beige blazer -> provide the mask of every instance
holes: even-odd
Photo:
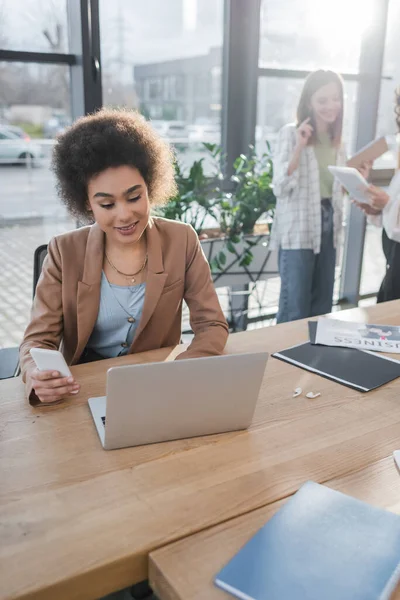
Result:
[[[222,354],[228,335],[228,327],[220,306],[212,280],[209,267],[195,231],[187,224],[155,217],[150,219],[146,232],[147,238],[148,266],[144,304],[141,318],[129,354],[180,344],[181,328],[182,300],[187,302],[190,312],[190,323],[194,333],[194,338],[188,349],[178,358],[198,357]],[[50,241],[48,251],[37,287],[30,322],[26,330],[20,349],[20,361],[23,379],[27,385],[27,394],[32,405],[39,402],[32,389],[29,374],[35,367],[29,353],[31,347],[61,349],[69,366],[78,363],[94,327],[98,316],[105,236],[99,225],[95,224],[57,236]]]

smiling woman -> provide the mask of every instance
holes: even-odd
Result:
[[[297,109],[297,123],[284,126],[279,134],[274,161],[274,190],[277,202],[270,247],[279,249],[279,270],[281,278],[281,288],[277,321],[282,322],[305,318],[331,312],[337,248],[342,224],[342,207],[343,195],[339,185],[335,182],[328,168],[331,164],[344,165],[345,153],[342,143],[343,103],[343,85],[341,77],[333,71],[318,70],[310,74],[305,81]]]
[[[32,403],[49,403],[61,400],[79,392],[79,383],[72,378],[61,378],[59,373],[37,371],[29,353],[31,348],[38,347],[62,350],[68,365],[175,345],[180,341],[182,301],[187,301],[194,341],[178,358],[209,356],[222,353],[229,331],[215,292],[208,264],[194,230],[189,225],[151,216],[151,206],[165,202],[175,191],[173,156],[169,147],[138,113],[104,110],[81,119],[59,137],[54,150],[53,165],[61,198],[72,214],[90,220],[93,224],[54,238],[49,245],[49,250],[37,288],[31,321],[26,330],[20,352],[22,375],[27,384],[27,393]]]
[[[128,111],[103,110],[91,116],[79,119],[63,134],[58,139],[53,156],[53,169],[58,181],[58,189],[61,200],[67,206],[68,210],[80,219],[84,218],[91,222],[93,216],[88,198],[88,185],[91,181],[96,187],[96,192],[102,192],[107,196],[107,190],[98,187],[98,182],[109,183],[109,177],[104,178],[104,171],[122,166],[129,166],[137,170],[141,175],[141,182],[145,182],[152,205],[165,203],[174,193],[175,188],[172,150],[140,114]],[[88,146],[84,152],[86,141]]]

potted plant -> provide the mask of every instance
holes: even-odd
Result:
[[[205,157],[195,161],[186,173],[178,161],[176,165],[176,178],[178,189],[177,196],[157,212],[162,216],[190,223],[198,233],[206,256],[210,264],[214,281],[219,287],[245,284],[277,275],[277,265],[276,254],[268,251],[269,235],[269,227],[273,217],[275,202],[272,186],[273,167],[269,143],[263,155],[257,155],[255,148],[250,146],[248,156],[242,155],[234,161],[234,173],[228,182],[221,173],[221,147],[214,144],[203,144],[207,158],[211,160],[212,172],[210,176],[205,175],[204,163]]]
[[[203,163],[205,158],[202,158],[193,162],[188,172],[185,172],[178,160],[175,163],[175,177],[178,189],[176,196],[170,199],[166,205],[156,209],[156,214],[163,217],[189,223],[201,237],[207,224],[211,223],[216,228],[218,224],[218,207],[220,200],[214,186],[214,175],[210,177],[205,175]]]

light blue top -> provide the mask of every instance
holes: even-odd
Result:
[[[144,301],[146,283],[133,286],[120,286],[109,283],[103,271],[101,281],[100,303],[97,320],[87,345],[97,353],[106,358],[110,358],[127,354],[135,335],[142,313]]]

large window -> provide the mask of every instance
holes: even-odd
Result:
[[[398,129],[395,116],[395,90],[400,84],[400,64],[398,59],[400,48],[400,42],[398,34],[398,25],[400,18],[400,3],[396,0],[390,0],[389,7],[383,69],[383,77],[381,85],[377,129],[377,136],[386,136],[390,150],[374,163],[374,168],[388,170],[387,174],[380,185],[387,186],[393,174],[393,170],[398,166]],[[382,249],[381,238],[382,230],[367,224],[363,260],[360,294],[366,294],[376,293],[385,274],[386,264]]]
[[[0,257],[2,266],[0,280],[0,347],[18,346],[29,318],[32,299],[33,265],[34,252],[37,247],[48,242],[51,237],[75,226],[58,200],[54,178],[50,169],[51,153],[55,136],[71,123],[70,72],[68,65],[0,61],[0,186],[2,192],[0,198]],[[66,11],[66,2],[36,2],[3,0],[0,4],[0,49],[7,50],[64,53],[68,46]]]
[[[336,70],[354,72],[358,70],[362,33],[371,18],[371,0],[338,0],[328,3],[322,0],[262,0],[259,66],[264,67],[281,68],[285,69],[292,68],[312,70],[320,68],[331,68]]]
[[[378,117],[377,134],[389,136],[388,138],[390,150],[375,164],[379,168],[396,168],[398,163],[397,156],[398,145],[396,138],[399,129],[396,124],[394,108],[395,104],[395,90],[400,84],[400,63],[399,59],[400,45],[400,41],[398,33],[398,25],[400,21],[400,3],[396,0],[390,0],[389,6],[387,32],[385,48],[383,72],[384,79],[382,81]]]
[[[29,318],[32,296],[33,260],[34,250],[40,245],[48,242],[51,237],[73,227],[74,223],[69,217],[57,198],[54,178],[50,169],[50,159],[55,135],[70,122],[69,81],[69,70],[67,66],[12,63],[0,63],[0,179],[2,192],[0,198],[0,256],[2,266],[0,282],[0,348],[19,344],[25,327]]]
[[[374,5],[377,6],[377,0],[339,0],[329,6],[320,0],[288,0],[284,2],[277,0],[262,0],[262,9],[260,23],[260,33],[258,107],[256,135],[257,149],[264,149],[266,139],[273,147],[277,132],[284,124],[295,120],[296,108],[306,72],[326,67],[344,74],[345,84],[345,105],[343,138],[349,155],[353,152],[358,118],[357,109],[360,76],[359,72],[363,35],[367,34],[373,24]],[[400,17],[400,6],[397,0],[391,0],[385,62],[377,134],[381,135],[394,134],[395,128],[393,113],[394,78],[400,80],[400,73],[397,60],[398,50],[397,24]],[[385,263],[381,248],[381,231],[368,224],[365,241],[360,294],[369,294],[377,291],[385,269]],[[389,139],[391,150],[374,167],[393,167],[395,162],[394,139],[393,135]],[[344,271],[345,265],[337,271],[337,291],[340,277]],[[346,261],[357,260],[354,256],[348,255]]]
[[[220,143],[221,103],[221,78],[223,27],[223,0],[148,0],[144,3],[134,0],[129,2],[100,0],[100,16],[103,92],[104,104],[112,106],[124,106],[137,109],[151,121],[158,131],[175,145],[180,162],[187,167],[203,156],[202,142]]]
[[[0,48],[9,50],[60,53],[68,53],[68,37],[66,0],[0,0]]]
[[[296,108],[306,73],[313,70],[324,68],[335,70],[345,75],[345,99],[344,140],[350,154],[353,149],[354,127],[357,93],[357,76],[359,64],[362,35],[371,18],[371,0],[336,0],[334,8],[327,9],[327,4],[318,0],[288,0],[284,2],[277,0],[261,0],[259,65],[261,76],[259,80],[257,126],[256,137],[257,143],[270,135],[272,142],[277,131],[285,124],[295,120]]]
[[[72,122],[72,118],[101,106],[100,79],[91,61],[99,55],[98,25],[100,20],[102,102],[107,106],[124,106],[139,110],[165,138],[172,142],[182,167],[187,170],[194,161],[205,157],[203,142],[221,143],[223,29],[229,35],[259,2],[246,0],[246,12],[234,1],[224,21],[225,0],[129,0],[19,0],[0,0],[0,182],[2,193],[0,200],[0,257],[11,256],[3,265],[0,281],[0,346],[19,344],[28,317],[31,302],[33,252],[37,246],[47,242],[51,236],[75,226],[59,203],[50,166],[50,158],[55,136]],[[360,86],[358,72],[363,32],[371,18],[371,6],[380,4],[378,0],[336,0],[334,5],[318,0],[262,0],[260,19],[258,110],[256,129],[257,149],[264,149],[266,140],[273,145],[280,126],[294,119],[296,106],[306,72],[319,68],[331,68],[344,74],[346,99],[344,138],[350,153],[353,149],[356,97]],[[396,127],[393,116],[393,90],[399,83],[397,24],[400,18],[400,6],[397,0],[391,0],[377,134],[395,134]],[[362,291],[376,291],[384,266],[381,251],[379,230],[368,228]],[[248,123],[241,112],[241,118],[227,124],[229,131],[236,131],[238,140],[248,139]],[[394,144],[392,152],[382,158],[381,166],[395,166],[397,153]],[[231,69],[224,84],[231,90],[235,72]],[[236,141],[228,138],[225,151],[229,153]],[[239,40],[250,49],[251,35]]]

